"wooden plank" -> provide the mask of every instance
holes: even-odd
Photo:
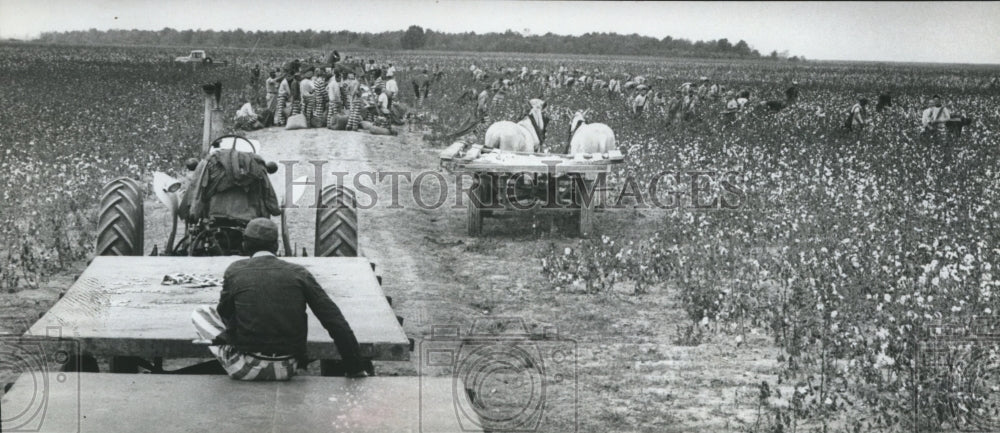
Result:
[[[287,382],[238,382],[222,376],[126,375],[83,373],[60,376],[56,372],[36,377],[21,377],[3,398],[3,431],[84,432],[130,432],[134,431],[183,432],[203,431],[216,433],[235,432],[336,431],[365,432],[446,432],[479,431],[478,420],[471,420],[457,407],[470,407],[465,393],[452,387],[462,385],[449,377],[376,377],[360,379],[298,376]],[[43,403],[44,410],[32,411]]]
[[[46,314],[33,325],[26,335],[39,336],[52,335],[52,329],[58,329],[63,337],[78,339],[82,349],[95,355],[126,355],[148,357],[206,357],[208,348],[190,343],[196,336],[191,320],[191,312],[200,305],[216,305],[222,287],[190,287],[160,284],[165,274],[182,273],[221,278],[227,266],[242,257],[136,257],[106,256],[96,258],[67,292]],[[368,260],[362,257],[296,257],[286,259],[307,268],[337,304],[355,332],[365,356],[380,360],[409,360],[409,342],[386,299]],[[309,311],[307,346],[311,357],[323,359],[340,359],[330,335]]]
[[[451,160],[457,157],[458,153],[465,147],[465,143],[460,142],[456,142],[451,145],[440,152],[439,156],[443,160]]]

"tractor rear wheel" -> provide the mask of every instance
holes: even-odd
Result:
[[[100,256],[139,256],[143,254],[144,230],[143,203],[144,196],[143,191],[137,181],[129,178],[122,177],[109,182],[104,186],[101,198],[96,254]]]
[[[322,190],[320,202],[317,209],[314,256],[319,257],[354,257],[358,256],[358,245],[356,201],[356,196],[353,190],[344,186],[331,185]]]

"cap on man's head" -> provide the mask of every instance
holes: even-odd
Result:
[[[256,218],[249,222],[244,232],[244,237],[265,241],[278,241],[278,228],[276,224],[268,218]]]

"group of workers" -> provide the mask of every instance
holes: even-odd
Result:
[[[305,128],[325,127],[332,129],[356,130],[362,127],[362,121],[367,121],[378,127],[391,131],[393,126],[404,124],[403,114],[392,107],[399,97],[400,87],[396,79],[397,71],[393,63],[377,64],[373,58],[366,61],[348,56],[342,61],[339,54],[335,51],[322,63],[294,60],[270,71],[264,83],[266,98],[266,108],[259,115],[248,102],[238,111],[234,120],[238,129],[252,130],[270,126],[286,126],[293,116],[302,115],[298,120],[293,119],[294,124],[302,123]],[[413,75],[411,82],[417,104],[422,104],[429,94],[429,89],[433,80],[428,66]],[[259,77],[259,71],[252,71],[252,77]]]

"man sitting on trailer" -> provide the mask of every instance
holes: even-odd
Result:
[[[267,218],[257,218],[248,223],[244,238],[244,248],[252,257],[233,262],[225,272],[220,300],[216,307],[202,306],[193,313],[192,318],[199,338],[213,342],[209,349],[232,379],[251,381],[279,381],[288,380],[295,375],[297,366],[306,366],[307,317],[305,310],[307,305],[333,339],[349,377],[366,377],[366,361],[360,357],[360,347],[354,333],[337,306],[329,297],[310,272],[301,266],[278,259],[275,255],[278,248],[278,226]]]

